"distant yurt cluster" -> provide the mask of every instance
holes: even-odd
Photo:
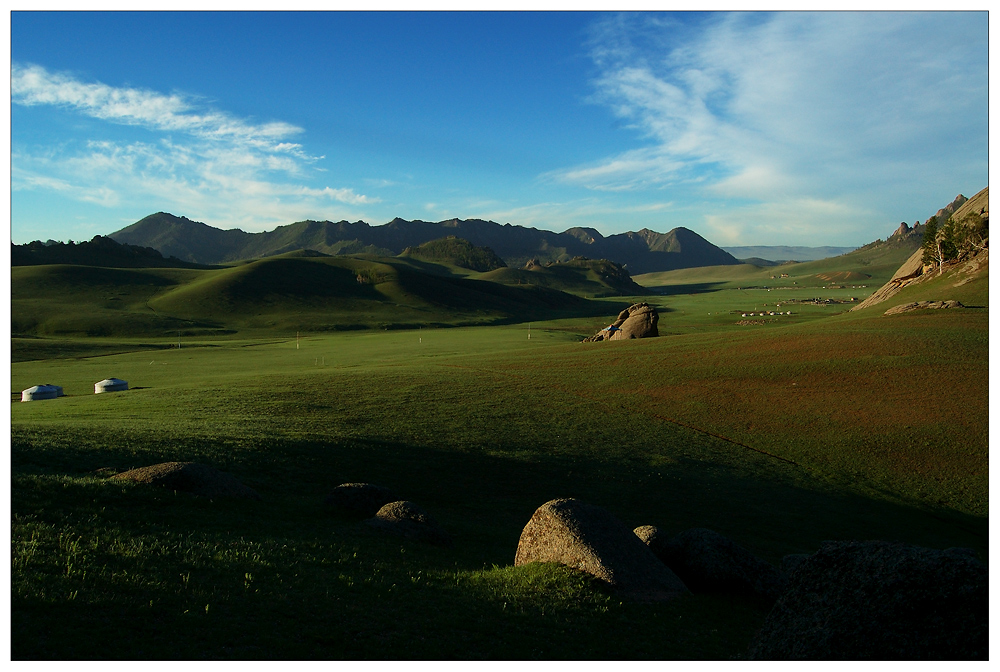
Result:
[[[53,399],[63,396],[65,396],[61,386],[49,384],[40,384],[21,391],[21,402]],[[128,382],[117,378],[108,378],[95,383],[94,390],[95,394],[110,392],[124,391],[129,389]]]

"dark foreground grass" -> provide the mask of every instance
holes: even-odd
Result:
[[[631,527],[653,523],[673,533],[696,526],[719,530],[775,565],[787,553],[814,551],[825,539],[893,539],[938,548],[968,545],[987,559],[986,314],[971,311],[903,316],[904,321],[849,315],[780,327],[671,337],[631,343],[578,344],[564,323],[553,329],[499,328],[343,335],[281,343],[205,342],[204,347],[19,363],[12,366],[12,390],[38,382],[64,383],[68,398],[12,406],[12,656],[17,659],[724,659],[741,656],[766,613],[766,605],[723,596],[692,596],[656,606],[622,602],[580,574],[554,566],[511,567],[520,532],[536,507],[555,497],[576,497],[609,509]],[[427,509],[456,541],[443,549],[381,536],[360,521],[326,510],[321,501],[335,485],[353,480],[380,483]],[[209,500],[110,481],[108,474],[169,460],[197,460],[230,472],[263,495],[260,502]],[[935,412],[915,413],[906,399],[947,370],[952,376]],[[136,389],[120,394],[92,395],[92,382],[111,375],[127,378]]]
[[[449,659],[588,659],[723,658],[739,654],[763,612],[759,604],[719,597],[690,597],[664,606],[622,603],[582,575],[554,565],[510,568],[511,553],[484,553],[473,521],[488,535],[494,527],[482,512],[464,526],[448,524],[458,539],[453,549],[441,549],[380,536],[357,521],[324,511],[316,498],[267,493],[265,502],[213,502],[173,493],[116,485],[97,477],[33,476],[16,480],[21,505],[14,514],[12,609],[12,650],[14,659],[78,658],[83,659]]]

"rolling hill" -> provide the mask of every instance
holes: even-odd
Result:
[[[506,267],[504,261],[489,248],[476,246],[463,239],[452,236],[424,243],[416,247],[408,247],[401,253],[401,257],[409,257],[436,262],[442,262],[462,268],[479,272],[485,272],[500,268]]]
[[[616,309],[583,298],[590,286],[577,286],[575,294],[537,284],[521,285],[453,275],[442,265],[430,272],[404,259],[318,255],[299,251],[219,268],[185,269],[121,269],[74,265],[38,265],[12,268],[12,333],[16,336],[82,335],[87,336],[168,336],[172,334],[201,335],[264,331],[281,332],[485,324],[606,314]]]
[[[466,220],[453,219],[440,222],[408,221],[397,218],[382,226],[372,226],[364,222],[298,222],[266,232],[248,233],[237,229],[223,230],[161,211],[109,235],[118,242],[155,248],[165,255],[195,263],[216,264],[265,257],[305,248],[333,255],[368,253],[380,256],[393,256],[431,241],[454,236],[479,247],[489,247],[511,267],[520,267],[533,258],[543,262],[568,261],[577,256],[608,259],[627,267],[632,274],[710,265],[738,264],[734,257],[688,229],[680,227],[665,233],[658,233],[647,229],[604,237],[594,229],[572,228],[562,233],[474,219]]]
[[[634,281],[626,270],[619,265],[607,260],[592,260],[581,256],[566,262],[550,262],[544,265],[535,260],[530,261],[521,269],[502,268],[480,275],[480,279],[512,285],[536,285],[583,296],[596,297],[642,295],[647,291]]]

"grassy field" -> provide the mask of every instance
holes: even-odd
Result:
[[[699,526],[716,529],[775,565],[787,553],[813,552],[826,539],[896,539],[937,548],[970,546],[988,561],[988,298],[985,278],[956,288],[943,282],[905,291],[891,305],[921,298],[954,298],[971,307],[882,317],[885,306],[848,314],[852,292],[859,300],[876,288],[743,287],[744,278],[688,273],[654,281],[655,295],[595,301],[607,312],[531,323],[496,326],[287,334],[236,333],[220,336],[149,337],[17,338],[12,345],[12,656],[19,659],[722,659],[742,656],[768,606],[743,598],[697,594],[663,604],[624,603],[584,577],[555,566],[512,567],[520,531],[538,506],[555,497],[575,497],[609,509],[630,526],[654,524],[672,533]],[[449,549],[386,537],[321,503],[333,486],[352,481],[379,483],[426,508],[456,540]],[[262,501],[217,501],[114,483],[109,474],[173,459],[200,461],[235,475],[262,495]],[[579,343],[633,298],[660,306],[660,338],[618,343]],[[20,390],[43,381],[63,385],[66,398],[18,404]],[[791,305],[792,314],[751,320],[741,314],[764,303]],[[112,376],[130,381],[129,392],[93,395],[93,382]]]

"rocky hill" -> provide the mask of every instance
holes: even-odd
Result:
[[[567,261],[580,256],[610,260],[627,267],[631,274],[704,266],[738,264],[737,259],[687,228],[679,227],[664,234],[645,229],[605,237],[594,229],[574,227],[562,233],[475,219],[466,220],[452,219],[439,222],[409,221],[397,218],[382,226],[372,226],[362,221],[354,222],[304,221],[280,227],[268,232],[248,233],[238,229],[222,230],[184,218],[161,212],[147,217],[109,236],[118,242],[155,248],[164,254],[195,263],[214,264],[265,257],[300,249],[311,249],[331,255],[367,253],[391,257],[431,241],[451,236],[463,239],[475,246],[491,248],[510,267],[520,267],[533,258],[542,262]]]
[[[911,227],[903,223],[885,243],[878,241],[872,244],[907,244],[914,248],[913,254],[900,266],[889,282],[851,310],[861,310],[881,303],[893,297],[904,287],[924,282],[947,273],[962,277],[958,282],[968,282],[978,274],[988,272],[988,186],[968,200],[961,193],[954,201],[927,219],[922,226],[918,223]],[[942,249],[937,244],[946,240],[948,249],[934,260],[935,255],[926,251],[931,247],[935,253]],[[934,241],[924,241],[924,233],[929,230],[934,232]]]

